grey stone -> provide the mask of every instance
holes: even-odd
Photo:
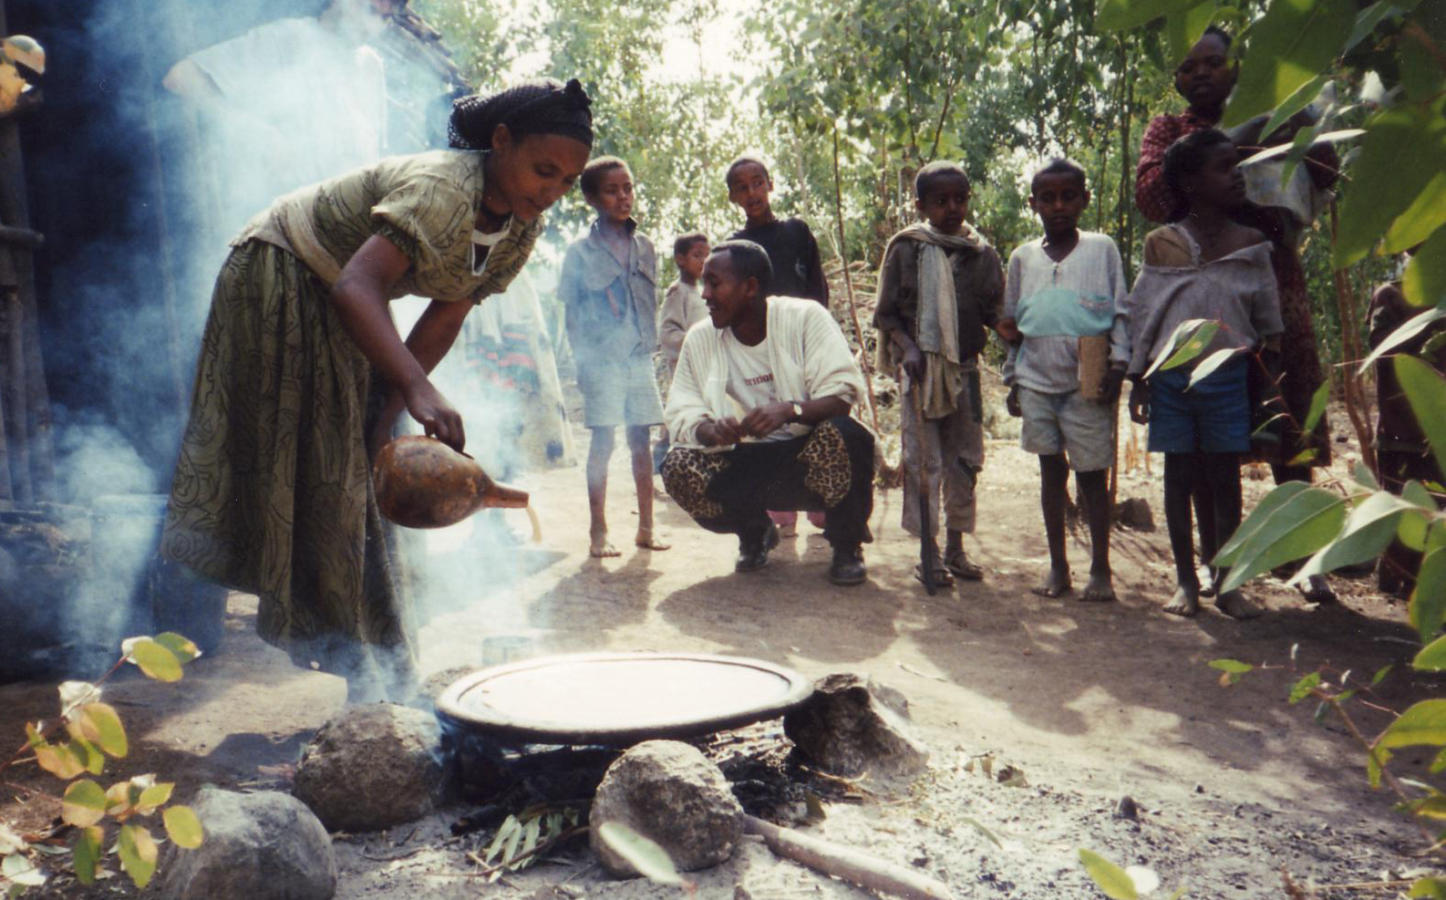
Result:
[[[323,726],[303,752],[293,783],[293,794],[308,805],[329,830],[362,831],[378,830],[422,818],[433,810],[444,793],[444,772],[440,742],[440,730],[434,715],[417,709],[386,703],[351,706]]]
[[[691,871],[716,865],[729,859],[743,836],[743,811],[721,771],[695,748],[681,742],[657,740],[641,743],[628,750],[609,767],[595,795],[590,811],[590,844],[606,870],[617,877],[630,877],[638,874],[631,865],[598,838],[598,829],[605,822],[619,822],[661,845],[679,870]]]
[[[846,777],[869,775],[884,779],[907,778],[926,769],[929,754],[925,745],[912,735],[907,720],[907,703],[897,692],[852,673],[834,673],[815,683],[815,692],[807,701],[784,717],[784,731],[802,753],[825,771]]]
[[[202,788],[193,807],[204,829],[204,842],[195,850],[173,850],[161,867],[160,895],[169,900],[254,900],[260,896],[290,900],[326,900],[334,895],[339,873],[330,838],[320,821],[302,802],[282,792],[270,791],[248,794],[226,791],[209,785]]]
[[[1156,528],[1149,502],[1143,498],[1130,498],[1116,504],[1115,513],[1115,520],[1120,526],[1143,532],[1154,532]]]

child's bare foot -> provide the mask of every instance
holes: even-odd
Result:
[[[657,551],[664,551],[670,549],[670,544],[664,542],[654,535],[651,528],[644,528],[640,527],[637,531],[635,538],[635,543],[637,547],[648,550]]]
[[[1034,594],[1051,599],[1058,598],[1071,591],[1073,587],[1068,569],[1059,569],[1051,567],[1043,582],[1037,587],[1030,590]]]
[[[1223,613],[1230,617],[1240,620],[1255,618],[1262,614],[1262,609],[1245,597],[1237,590],[1232,590],[1221,594],[1216,600],[1216,606]]]
[[[1197,566],[1196,574],[1200,584],[1199,597],[1212,597],[1216,594],[1217,584],[1214,569],[1207,564],[1202,563]]]
[[[591,530],[590,535],[590,542],[589,553],[592,558],[599,558],[617,557],[622,554],[608,541],[607,530]]]
[[[1094,602],[1112,602],[1117,599],[1113,590],[1111,572],[1092,574],[1079,600]]]
[[[1169,603],[1162,610],[1169,614],[1184,617],[1193,617],[1199,612],[1199,588],[1180,585]]]

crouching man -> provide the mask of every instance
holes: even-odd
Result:
[[[862,376],[839,327],[825,308],[812,300],[767,295],[773,272],[766,251],[752,241],[732,240],[716,245],[704,264],[701,281],[710,320],[696,323],[685,337],[664,415],[674,443],[661,468],[668,495],[706,529],[739,536],[738,572],[761,569],[780,538],[766,511],[795,509],[826,512],[824,534],[834,550],[828,578],[837,585],[859,584],[867,578],[860,544],[871,539],[867,525],[872,509],[873,435],[847,415],[864,390]]]

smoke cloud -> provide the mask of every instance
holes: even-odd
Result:
[[[195,361],[215,279],[231,235],[279,194],[384,156],[445,145],[446,96],[456,88],[414,42],[353,13],[317,20],[331,4],[280,0],[11,0],[7,27],[37,37],[50,53],[43,108],[23,125],[34,227],[46,233],[47,247],[37,259],[43,346],[55,414],[59,500],[91,508],[94,574],[73,592],[64,642],[109,647],[132,626],[155,572],[152,557],[189,399]],[[526,411],[506,388],[476,377],[461,345],[454,350],[442,388],[463,413],[490,470],[505,478],[525,466],[503,436],[516,435]],[[478,519],[466,553],[442,546],[417,583],[455,607],[457,592],[479,592],[476,547],[508,546],[506,522]],[[511,552],[489,556],[489,585],[507,581]]]

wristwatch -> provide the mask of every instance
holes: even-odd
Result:
[[[792,417],[791,421],[797,422],[801,422],[803,414],[803,408],[801,404],[797,402],[791,403]]]

